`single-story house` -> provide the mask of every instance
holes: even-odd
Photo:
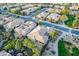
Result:
[[[6,31],[10,31],[16,27],[19,26],[24,23],[24,20],[20,19],[16,19],[4,25],[4,27]]]
[[[53,22],[55,22],[59,20],[60,19],[60,15],[56,13],[53,13],[49,15],[46,20],[48,21],[51,20]]]
[[[36,23],[29,21],[26,22],[20,26],[16,28],[15,27],[15,32],[16,36],[18,36],[20,38],[24,36],[32,30],[36,25]]]
[[[53,30],[50,28],[49,28],[42,26],[38,26],[27,35],[29,39],[33,41],[35,44],[37,42],[42,44],[46,44],[46,43],[49,39],[49,33],[48,35],[49,31]]]

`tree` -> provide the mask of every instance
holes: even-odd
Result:
[[[23,45],[29,48],[34,48],[34,44],[33,43],[30,39],[26,38],[23,40]]]
[[[42,20],[38,21],[38,25],[42,25],[42,21],[40,21]]]
[[[2,48],[6,50],[7,51],[8,51],[13,48],[11,42],[12,41],[7,39],[4,43]]]
[[[25,55],[32,56],[33,54],[33,53],[32,49],[26,48],[27,49],[23,52],[24,54]]]
[[[60,18],[60,20],[65,20],[66,19],[66,15],[61,15]]]
[[[11,9],[10,12],[16,14],[17,14],[17,10],[15,9]]]
[[[72,51],[73,56],[79,56],[79,49],[75,47],[74,48],[73,46]]]
[[[0,25],[0,29],[3,29],[4,28],[3,25]]]
[[[6,44],[8,45],[4,46],[3,50],[4,49],[7,51],[11,49],[11,47],[12,49],[11,44]]]
[[[39,56],[40,54],[40,50],[38,48],[34,48],[33,51],[34,52],[33,56]]]
[[[67,8],[62,8],[61,13],[61,14],[68,15],[69,13],[69,9]]]
[[[33,53],[33,55],[37,56],[40,55],[40,51],[32,41],[26,37],[23,41],[23,44],[24,46],[29,48],[32,49]]]
[[[16,50],[20,51],[20,50],[22,46],[21,41],[20,43],[19,39],[16,39],[15,48]]]
[[[51,13],[55,13],[57,11],[54,9],[52,9],[48,12]]]
[[[52,41],[56,41],[55,40],[57,37],[57,31],[54,30],[50,32],[49,35],[50,36]]]
[[[73,28],[79,28],[79,19],[78,19],[74,20],[74,21],[72,25]]]
[[[6,32],[1,32],[0,34],[1,34],[4,40],[9,39],[10,35],[10,33]]]
[[[72,27],[72,25],[75,19],[75,16],[73,15],[68,15],[67,14],[68,20],[65,21],[65,24],[70,27]]]
[[[27,14],[24,12],[21,14],[24,16]]]

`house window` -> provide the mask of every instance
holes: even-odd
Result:
[[[6,20],[3,21],[6,22]]]
[[[43,19],[43,15],[41,18]]]
[[[38,43],[45,44],[41,42],[40,42]]]
[[[52,50],[52,52],[51,50],[52,54],[56,55],[55,54],[56,52]]]
[[[25,29],[25,27],[22,27],[22,29]]]
[[[44,36],[48,36],[49,35],[47,31],[46,33],[45,31]]]
[[[39,40],[35,40],[35,42],[43,44],[44,43],[37,41]]]
[[[47,13],[49,11],[44,11]]]
[[[38,42],[36,39],[35,42]]]

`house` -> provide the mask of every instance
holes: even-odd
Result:
[[[77,47],[79,47],[79,37],[78,36],[66,33],[64,33],[62,38],[64,38],[64,42],[65,41],[69,42],[73,44]]]
[[[23,7],[22,5],[22,10],[24,10],[30,7],[28,5],[24,5]]]
[[[34,17],[37,19],[40,20],[45,20],[45,19],[48,14],[49,13],[43,12]]]
[[[59,5],[55,5],[55,6],[53,7],[57,9],[61,7]]]
[[[79,10],[79,5],[74,5],[69,8],[72,10]]]
[[[11,56],[11,54],[3,50],[4,51],[0,51],[0,56]]]
[[[53,22],[57,22],[60,18],[60,15],[56,13],[53,13],[49,15],[46,20],[49,21]]]
[[[25,13],[23,14],[28,15],[33,12],[37,10],[39,8],[37,7],[33,7],[20,11],[21,14]]]
[[[16,28],[15,29],[15,35],[20,38],[24,36],[30,32],[36,25],[36,23],[29,21],[26,22],[20,26]]]
[[[77,15],[75,14],[79,13],[79,10],[71,10],[70,13],[72,15]]]
[[[78,4],[74,6],[76,10],[79,10],[79,4]]]
[[[22,5],[22,10],[33,7],[33,4],[28,4],[23,6]]]
[[[56,13],[60,13],[59,14],[61,13],[61,8],[56,9],[58,8],[55,9]]]
[[[0,18],[0,25],[4,25],[12,21],[13,19],[9,17],[4,17],[4,16]]]
[[[20,19],[16,19],[4,25],[4,27],[6,31],[10,31],[16,27],[24,23],[24,20]]]
[[[38,46],[41,42],[41,44],[46,44],[46,43],[49,39],[49,34],[48,34],[50,30],[51,32],[51,28],[42,26],[38,26],[27,35],[30,40],[34,42],[34,43],[39,43]],[[36,45],[37,45],[38,44],[36,44]]]
[[[50,8],[47,8],[47,9],[36,16],[35,17],[36,19],[41,20],[45,20],[46,17],[53,12],[54,12],[54,9]]]

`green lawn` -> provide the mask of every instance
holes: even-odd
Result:
[[[65,49],[64,41],[60,40],[58,44],[58,52],[59,54],[57,55],[62,56],[66,56],[70,55],[67,49]]]
[[[79,56],[79,49],[76,47],[74,45],[68,42],[61,40],[58,42],[58,55],[61,56]],[[72,53],[69,52],[69,49],[66,49],[65,44],[69,45],[70,48],[71,46],[72,45],[73,45],[72,50],[71,48]]]
[[[79,56],[79,49],[75,47],[73,47],[72,50],[73,51],[72,55],[75,56]]]
[[[75,16],[71,15],[67,15],[68,18],[69,19],[64,22],[66,26],[67,25],[68,27],[72,27],[73,21],[75,20]]]

